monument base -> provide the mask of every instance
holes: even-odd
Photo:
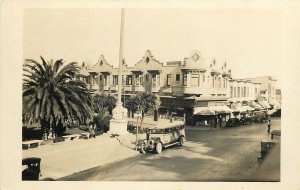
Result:
[[[118,120],[114,119],[111,119],[110,122],[109,129],[108,133],[114,135],[122,135],[129,134],[129,132],[127,130],[127,125],[128,123],[127,119]]]

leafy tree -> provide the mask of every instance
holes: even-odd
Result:
[[[138,106],[145,113],[147,113],[149,111],[153,111],[157,110],[159,105],[160,105],[159,96],[152,93],[142,92],[143,93],[139,93],[129,98],[126,103],[126,108],[133,113],[138,109]]]
[[[27,113],[36,122],[40,122],[43,132],[48,128],[52,131],[52,136],[55,137],[55,132],[60,130],[57,130],[57,126],[61,126],[64,121],[68,119],[75,119],[81,122],[85,122],[91,118],[91,97],[89,93],[85,82],[75,79],[75,74],[80,70],[76,62],[65,64],[62,59],[53,62],[53,60],[46,62],[42,56],[41,58],[42,64],[32,59],[26,59],[23,68],[24,73],[23,76],[23,113]]]
[[[94,118],[94,120],[97,126],[97,128],[103,129],[108,126],[108,123],[111,118],[107,114],[108,111],[109,115],[112,115],[112,111],[113,109],[116,105],[117,100],[115,96],[107,92],[104,92],[100,94],[95,94],[92,98],[94,112],[98,114]]]

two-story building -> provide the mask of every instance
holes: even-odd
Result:
[[[268,76],[264,76],[260,77],[250,78],[247,79],[253,82],[256,82],[261,84],[260,93],[259,102],[264,108],[268,109],[275,108],[273,109],[278,109],[280,108],[280,104],[276,99],[276,81],[277,81],[274,77]]]
[[[161,114],[170,115],[176,113],[186,114],[187,121],[195,124],[195,119],[204,121],[208,118],[227,119],[234,110],[243,109],[251,110],[256,109],[263,109],[256,101],[260,97],[261,85],[259,81],[247,79],[232,79],[231,74],[231,70],[227,68],[226,62],[219,65],[215,59],[205,60],[200,51],[193,51],[186,57],[179,61],[171,61],[163,63],[153,56],[150,50],[147,50],[141,60],[131,67],[128,67],[124,60],[123,64],[122,77],[123,86],[122,93],[128,95],[134,94],[140,92],[150,92],[159,95],[161,104],[160,109]],[[115,68],[105,60],[102,54],[95,65],[82,67],[77,77],[82,80],[86,81],[90,86],[91,93],[95,92],[108,91],[115,94],[118,90],[118,68]]]

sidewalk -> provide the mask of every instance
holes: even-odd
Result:
[[[53,180],[67,176],[85,170],[95,167],[118,161],[139,155],[139,152],[135,151],[124,146],[119,142],[117,138],[112,138],[107,134],[105,134],[92,139],[80,139],[69,141],[62,142],[58,143],[52,143],[40,146],[39,148],[36,148],[22,151],[22,158],[31,157],[37,157],[41,158],[41,171],[42,175],[39,180],[48,179],[53,179]]]

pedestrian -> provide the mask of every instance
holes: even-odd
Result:
[[[270,133],[271,124],[271,120],[269,118],[267,125],[268,123],[268,133]]]
[[[95,126],[93,122],[90,122],[89,131],[90,135],[89,138],[90,138],[94,137],[94,139],[96,135],[95,134]]]
[[[222,116],[220,114],[219,121],[220,129],[222,126]]]

